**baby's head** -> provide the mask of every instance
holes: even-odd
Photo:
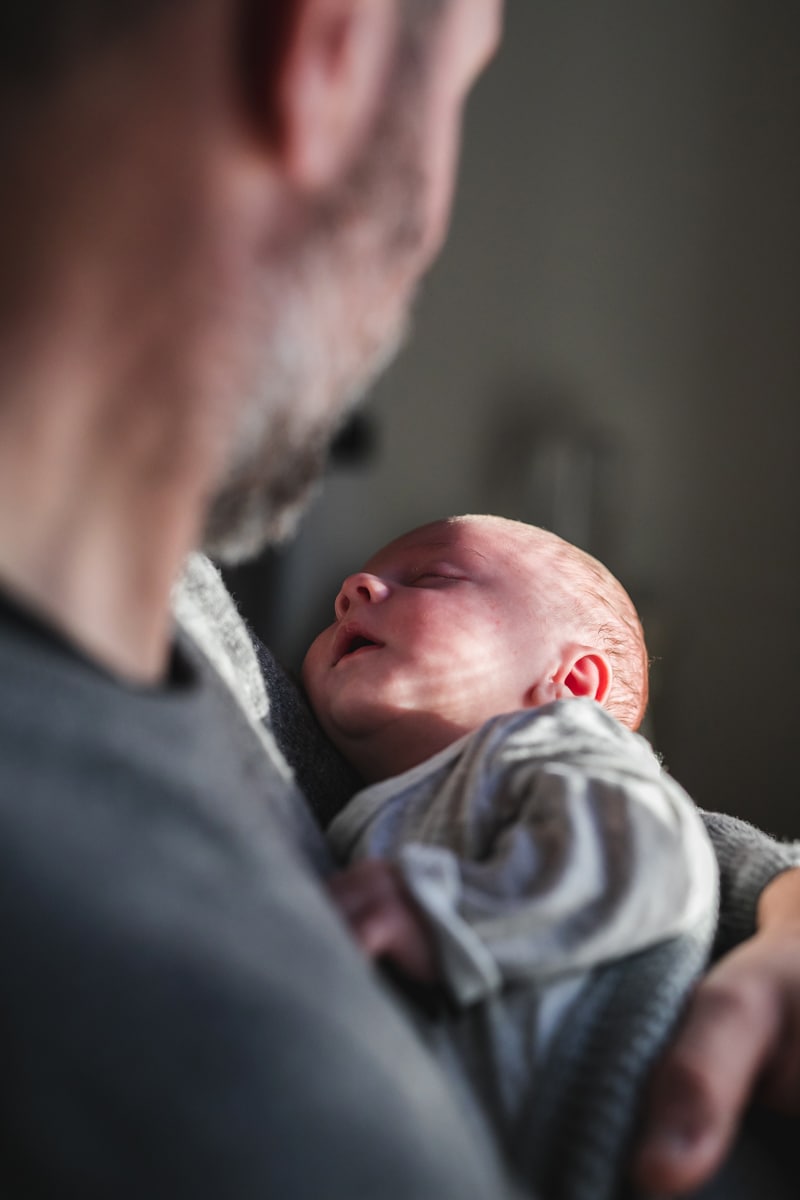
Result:
[[[303,663],[303,679],[316,714],[329,736],[367,779],[378,779],[412,766],[495,715],[568,697],[585,696],[594,699],[633,730],[642,720],[647,698],[647,657],[641,625],[628,593],[602,564],[557,536],[532,526],[494,516],[464,516],[428,524],[400,537],[376,553],[359,573],[346,578],[335,602],[335,622],[316,638]]]

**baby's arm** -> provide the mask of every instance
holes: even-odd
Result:
[[[334,876],[329,883],[330,893],[359,945],[368,957],[389,959],[411,977],[423,983],[434,983],[441,978],[435,940],[429,920],[409,892],[400,869],[396,864],[381,859],[363,860]]]
[[[646,743],[617,724],[596,705],[570,700],[530,714],[522,713],[490,723],[472,742],[425,812],[380,852],[397,859],[407,888],[430,919],[445,977],[456,999],[467,1005],[507,982],[544,982],[577,970],[584,971],[686,931],[701,928],[706,939],[715,918],[717,877],[713,854],[696,810],[683,791],[662,771]]]

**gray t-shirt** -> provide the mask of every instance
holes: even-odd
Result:
[[[319,887],[317,847],[305,852],[303,826],[291,817],[303,804],[286,768],[243,717],[226,684],[184,637],[178,638],[169,683],[161,688],[132,687],[101,671],[12,602],[0,599],[0,937],[3,951],[0,1191],[3,1195],[135,1198],[182,1197],[375,1200],[495,1199],[510,1194],[478,1129],[469,1129],[439,1074],[350,940]]]

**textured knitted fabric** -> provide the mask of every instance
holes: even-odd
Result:
[[[188,558],[181,577],[173,590],[173,611],[178,623],[193,639],[237,698],[243,709],[254,722],[263,722],[268,715],[269,705],[259,661],[250,633],[238,612],[218,570],[207,557],[199,553],[193,553]]]
[[[278,663],[265,647],[256,640],[255,644],[270,702],[270,728],[297,781],[319,826],[324,830],[363,783],[358,774],[323,733],[296,681]]]
[[[552,1200],[608,1200],[619,1195],[624,1185],[626,1162],[649,1071],[669,1039],[691,989],[706,963],[714,929],[712,912],[693,927],[662,944],[615,962],[596,972],[565,1017],[536,1072],[542,1087],[532,1092],[530,1108],[519,1123],[510,1157],[519,1164],[522,1176],[537,1183],[542,1195]],[[540,1103],[543,1089],[548,1101]]]
[[[800,842],[778,842],[747,822],[722,814],[703,812],[702,816],[716,853],[720,871],[720,918],[713,956],[718,957],[754,933],[756,926],[756,911],[758,900],[765,886],[783,871],[800,865]]]
[[[267,758],[289,783],[294,777],[293,769],[276,742],[267,690],[269,679],[269,658],[239,614],[218,570],[205,555],[194,553],[187,560],[182,575],[173,589],[173,610],[178,626],[188,634],[227,687],[248,721]],[[317,821],[304,800],[297,801],[297,787],[289,787],[273,802],[284,805],[284,821],[294,827],[296,837],[313,857],[317,870],[323,875],[330,872],[332,864]],[[294,709],[292,725],[299,737],[306,730],[302,716],[302,703],[299,698]],[[279,678],[276,665],[273,672],[273,687]],[[286,742],[290,730],[282,731]],[[282,709],[278,706],[279,724]]]

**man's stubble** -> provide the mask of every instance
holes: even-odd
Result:
[[[419,58],[405,58],[367,150],[337,193],[305,216],[291,242],[264,249],[248,315],[241,361],[248,361],[246,393],[227,473],[210,506],[204,548],[219,561],[234,563],[255,555],[265,544],[289,537],[322,478],[333,437],[404,341],[417,280],[425,265],[424,176],[417,162],[419,141],[412,91]]]

